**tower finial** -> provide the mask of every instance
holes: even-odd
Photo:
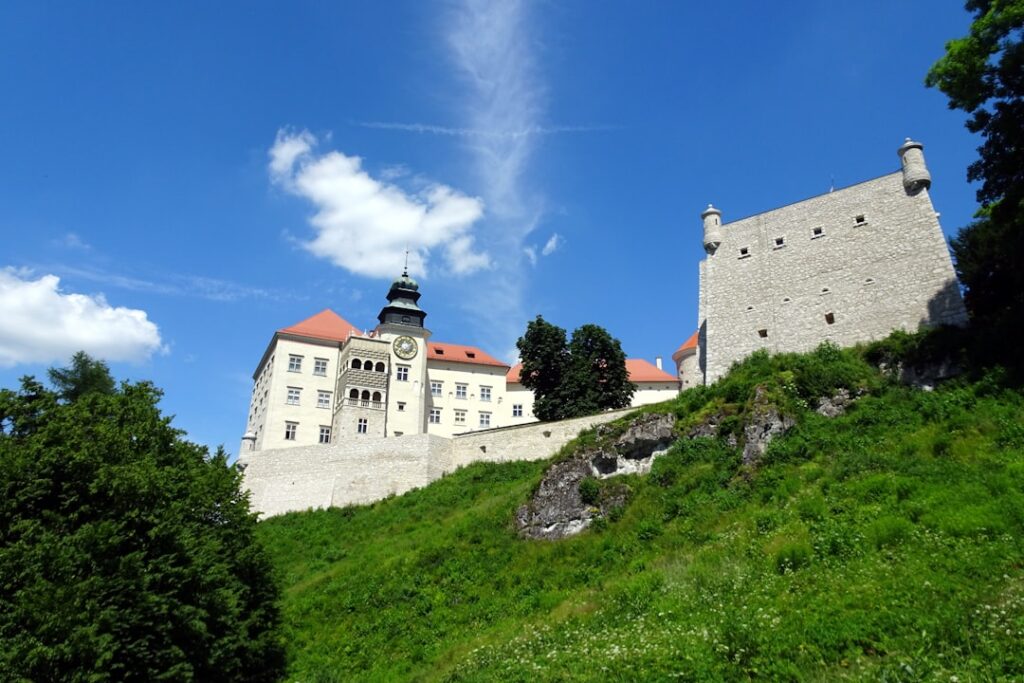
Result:
[[[409,250],[407,245],[405,249],[405,259],[403,271],[403,277],[408,277],[408,262]]]

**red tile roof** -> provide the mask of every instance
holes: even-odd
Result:
[[[351,324],[329,309],[325,309],[315,315],[291,326],[280,329],[279,333],[336,341],[345,341],[352,335],[361,336],[359,330]]]
[[[677,362],[682,355],[687,351],[696,349],[698,344],[699,332],[694,332],[692,336],[687,339],[672,355],[673,360]]]
[[[658,368],[644,359],[626,359],[626,365],[630,381],[637,383],[654,382],[677,382],[678,378]],[[512,367],[507,374],[506,379],[507,383],[519,383],[522,366],[521,362]]]
[[[626,367],[628,372],[630,381],[635,383],[654,382],[678,382],[678,378],[658,368],[649,362],[643,359],[626,359]]]
[[[507,364],[496,359],[476,347],[440,342],[428,342],[428,360],[442,360],[452,362],[475,364],[508,368]]]

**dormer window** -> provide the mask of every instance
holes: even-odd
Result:
[[[468,358],[475,358],[476,356],[475,352],[467,351],[466,354]]]

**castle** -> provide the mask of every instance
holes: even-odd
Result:
[[[255,510],[268,515],[309,508],[365,503],[425,485],[456,468],[478,462],[548,458],[583,429],[618,418],[624,410],[554,423],[538,423],[532,414],[533,394],[519,383],[519,367],[510,367],[473,346],[430,341],[417,283],[405,273],[392,283],[374,331],[362,332],[329,309],[274,334],[256,370],[247,426],[238,461]],[[920,325],[963,324],[966,316],[950,256],[928,193],[931,181],[920,143],[908,140],[897,150],[903,166],[899,171],[724,225],[719,210],[710,205],[702,214],[706,257],[699,265],[698,330],[673,353],[676,377],[643,360],[626,361],[631,380],[637,385],[633,406],[663,401],[692,386],[715,382],[737,361],[758,350],[805,351],[828,339],[842,346],[884,337],[894,329],[916,330]]]
[[[843,347],[888,336],[893,329],[915,330],[920,326],[966,323],[966,314],[948,249],[929,195],[931,180],[920,143],[907,139],[898,151],[902,169],[886,175],[723,225],[720,210],[710,205],[703,213],[703,243],[707,256],[699,264],[698,331],[673,354],[683,387],[716,381],[735,363],[760,348],[778,352],[804,352],[827,340]]]
[[[448,438],[456,434],[533,423],[533,394],[519,382],[519,365],[511,367],[474,346],[430,341],[430,332],[423,324],[427,314],[419,305],[419,284],[405,272],[392,283],[375,329],[364,333],[329,309],[275,333],[256,368],[246,432],[242,440],[241,453],[319,444],[325,445],[370,437],[398,437],[425,433]],[[628,359],[626,368],[636,386],[632,406],[664,401],[676,395],[681,387],[678,378],[662,370],[660,358],[654,365],[642,359]]]

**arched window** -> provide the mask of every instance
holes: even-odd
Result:
[[[359,392],[356,388],[352,388],[349,393],[349,397],[353,399],[358,399],[359,397]]]
[[[372,400],[376,402],[380,402],[382,400],[382,396],[380,392],[374,392],[372,396]]]
[[[361,399],[365,400],[369,400],[370,398],[370,393],[367,389],[362,391]]]
[[[351,368],[354,369],[362,369],[362,362],[358,359],[353,359],[351,362]]]
[[[375,370],[378,372],[385,372],[385,364],[382,362],[378,362],[376,365]]]

